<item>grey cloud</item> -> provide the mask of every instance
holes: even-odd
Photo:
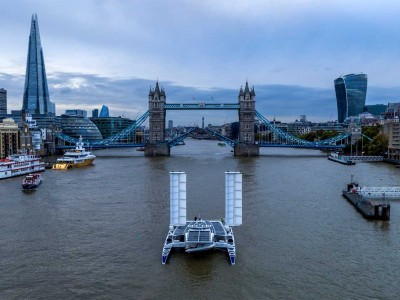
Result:
[[[155,81],[138,78],[113,78],[92,74],[70,73],[53,73],[48,75],[48,81],[51,101],[55,102],[58,108],[58,114],[63,113],[60,107],[66,108],[70,107],[88,110],[89,115],[92,108],[100,108],[104,104],[109,106],[111,115],[115,116],[124,115],[131,118],[136,118],[148,109],[147,97],[150,86],[155,87]],[[336,99],[333,86],[329,89],[308,87],[292,85],[269,85],[255,85],[256,97],[256,109],[268,118],[274,117],[284,121],[292,121],[300,115],[304,114],[308,116],[311,121],[325,121],[337,118]],[[235,89],[213,87],[205,88],[200,88],[180,86],[170,81],[160,81],[160,85],[165,89],[168,103],[191,103],[200,101],[222,103],[236,103],[240,86]],[[201,112],[186,112],[168,112],[168,118],[174,119],[175,123],[184,125],[194,122],[201,124],[201,116],[206,116],[206,123],[219,124],[237,120],[237,113],[221,111],[211,112],[207,111]],[[0,86],[8,90],[9,109],[20,109],[22,105],[22,100],[24,76],[0,73]],[[400,87],[386,88],[370,86],[367,93],[367,104],[383,103],[400,101]]]

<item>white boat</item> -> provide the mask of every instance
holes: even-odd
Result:
[[[35,155],[18,154],[14,154],[4,159],[0,159],[0,179],[3,179],[27,174],[32,173],[43,171],[45,170],[45,163],[41,162],[39,157]]]
[[[41,174],[28,174],[24,179],[22,183],[22,186],[23,190],[33,190],[37,188],[42,182],[42,178]]]
[[[183,172],[170,172],[170,224],[169,229],[162,252],[162,264],[166,264],[172,249],[178,248],[185,249],[186,253],[206,251],[217,249],[227,251],[231,265],[235,265],[236,257],[235,241],[232,227],[242,225],[242,174],[238,172],[225,172],[226,182],[225,193],[225,205],[226,209],[225,214],[225,220],[204,220],[196,218],[192,221],[186,220],[186,174]]]
[[[96,157],[90,152],[85,150],[83,146],[82,137],[80,137],[78,143],[77,141],[76,147],[74,151],[67,151],[62,158],[58,158],[56,162],[52,167],[52,169],[62,170],[90,165]]]

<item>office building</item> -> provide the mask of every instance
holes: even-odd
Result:
[[[27,113],[34,114],[55,114],[55,107],[54,103],[50,102],[44,59],[41,43],[37,16],[35,13],[32,17],[29,41],[27,61],[25,83],[23,98],[23,108]]]
[[[115,117],[101,117],[93,118],[93,117],[89,119],[97,126],[104,140],[120,132],[130,126],[134,121],[127,118]],[[127,136],[117,142],[124,143],[129,143],[142,142],[140,141],[136,141],[136,130],[131,132]]]
[[[79,138],[81,135],[84,142],[97,142],[102,140],[102,136],[99,130],[93,122],[88,119],[81,116],[64,115],[61,116],[61,129],[63,134],[70,136],[74,138]]]
[[[7,91],[5,89],[1,88],[0,89],[0,115],[4,115],[7,114]]]
[[[4,158],[12,154],[17,154],[21,146],[20,136],[20,132],[18,128],[18,124],[14,120],[10,118],[5,118],[0,124],[0,158]]]
[[[335,79],[334,83],[337,101],[338,117],[338,122],[343,123],[345,119],[353,116],[357,116],[362,113],[365,105],[367,88],[367,74],[347,74]]]
[[[109,108],[105,105],[103,105],[101,109],[99,117],[109,117]]]
[[[393,119],[392,119],[385,123],[382,129],[384,135],[387,136],[388,140],[388,158],[395,161],[400,162],[400,125],[399,118],[397,117]]]
[[[99,115],[99,110],[97,109],[93,109],[92,112],[92,116],[93,118],[97,118]]]
[[[76,110],[66,110],[65,113],[66,115],[75,116],[80,116],[86,118],[87,118],[87,111],[79,109],[74,109]]]

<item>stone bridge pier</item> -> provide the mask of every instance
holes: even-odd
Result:
[[[164,90],[159,87],[158,80],[154,89],[150,88],[148,97],[149,107],[149,137],[148,142],[145,147],[145,156],[170,156],[170,147],[165,142],[166,100],[166,95]],[[238,99],[239,133],[238,142],[234,148],[234,155],[246,157],[257,156],[259,155],[259,147],[255,142],[255,95],[254,86],[250,89],[247,80],[246,83],[245,88],[240,88]],[[190,107],[185,109],[214,109],[212,108],[206,108],[208,104],[204,104],[198,107]],[[218,108],[219,109],[228,109],[226,108]],[[237,106],[237,104],[232,105]]]

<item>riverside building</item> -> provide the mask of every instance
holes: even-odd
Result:
[[[362,113],[365,105],[367,88],[367,74],[348,74],[335,79],[334,83],[337,101],[338,115],[338,122],[343,123],[346,118],[353,116],[357,116]]]
[[[20,132],[18,128],[18,124],[14,120],[10,118],[5,118],[0,124],[0,158],[3,158],[13,154],[17,153],[21,146],[20,136]]]

